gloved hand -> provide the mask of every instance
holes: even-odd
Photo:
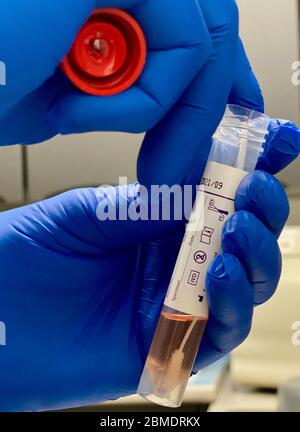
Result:
[[[0,145],[17,144],[30,144],[49,139],[58,133],[64,134],[91,131],[113,131],[144,132],[156,124],[181,95],[206,61],[211,51],[211,39],[197,0],[125,0],[52,0],[48,2],[41,0],[29,0],[25,2],[12,0],[8,2],[1,2],[0,29],[0,60],[6,64],[7,74],[7,86],[0,86]],[[148,47],[147,63],[143,73],[136,85],[124,93],[110,97],[97,97],[83,94],[74,88],[59,69],[60,62],[68,52],[80,28],[95,8],[104,6],[126,8],[140,23],[146,36]]]
[[[38,410],[82,405],[133,393],[136,389],[181,241],[185,223],[176,221],[98,221],[96,210],[103,197],[99,190],[85,189],[67,193],[47,201],[0,214],[0,318],[7,326],[7,345],[0,348],[0,410]],[[209,151],[211,136],[221,117],[227,100],[263,110],[262,100],[259,88],[240,44],[235,70],[235,51],[237,34],[236,13],[230,0],[200,3],[212,35],[213,51],[209,62],[180,101],[144,142],[139,159],[139,180],[147,185],[158,183],[180,184],[199,182]],[[275,179],[261,171],[246,177],[237,194],[237,213],[224,229],[223,246],[226,251],[212,264],[207,282],[210,312],[207,334],[196,362],[195,369],[211,362],[241,342],[249,331],[253,305],[267,299],[274,291],[280,271],[280,260],[275,238],[283,225],[288,211],[286,196]],[[264,157],[259,161],[259,168],[275,172],[295,158],[299,151],[299,130],[290,123],[272,123]],[[112,208],[127,208],[138,192],[138,185],[116,190],[108,189]],[[213,294],[218,287],[223,294],[216,299]],[[249,244],[245,254],[244,247],[245,238]],[[267,254],[267,261],[257,259]],[[124,199],[126,190],[131,198]]]

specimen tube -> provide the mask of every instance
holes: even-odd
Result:
[[[206,297],[205,280],[208,267],[217,254],[221,252],[221,242],[222,228],[227,219],[234,213],[234,201],[237,188],[244,177],[255,169],[259,157],[263,151],[265,140],[268,133],[269,118],[262,114],[239,106],[228,105],[223,119],[215,134],[208,162],[200,184],[193,210],[179,254],[156,330],[139,384],[138,394],[150,401],[167,407],[177,407],[181,405],[188,380],[190,376],[205,329],[209,314]]]

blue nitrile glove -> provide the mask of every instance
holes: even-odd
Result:
[[[200,8],[197,0],[103,0],[29,0],[21,2],[18,0],[0,1],[1,10],[0,19],[0,60],[6,64],[7,86],[0,86],[0,145],[17,144],[29,144],[43,141],[52,137],[58,133],[64,134],[91,131],[115,131],[144,132],[156,124],[180,96],[206,61],[211,49],[211,40]],[[118,7],[125,9],[136,18],[141,25],[146,36],[148,47],[148,54],[146,66],[138,82],[129,90],[121,94],[108,97],[97,97],[84,94],[74,88],[59,69],[60,62],[68,52],[79,30],[94,8],[103,6]]]
[[[176,257],[185,222],[113,221],[98,221],[96,211],[102,196],[99,190],[84,189],[70,192],[41,203],[0,214],[0,320],[6,323],[8,344],[0,348],[0,410],[38,410],[82,405],[133,393],[136,389]],[[207,287],[210,304],[210,317],[206,337],[195,367],[210,363],[241,342],[248,333],[254,304],[266,300],[274,291],[280,270],[279,257],[275,237],[284,224],[288,210],[286,198],[278,183],[269,175],[261,171],[246,177],[237,194],[237,212],[224,230],[224,247],[227,255],[220,255],[211,267]],[[139,158],[139,178],[148,185],[157,181],[170,184],[198,181],[201,176],[209,149],[211,135],[221,117],[230,92],[231,103],[242,99],[245,105],[263,107],[260,92],[240,45],[236,67],[240,72],[232,85],[237,32],[235,10],[229,0],[206,2],[202,4],[215,42],[211,60],[182,99],[157,129],[162,137],[154,129],[146,139]],[[274,172],[295,158],[299,150],[299,131],[294,125],[275,122],[271,127],[271,133],[259,168]],[[125,192],[139,193],[138,185],[121,188],[121,197],[114,188],[108,189],[111,207],[128,207]],[[257,259],[267,251],[269,260],[265,261]],[[152,160],[149,150],[152,140],[154,152]],[[243,248],[246,238],[249,244],[246,253]],[[219,288],[223,296],[212,295]],[[162,150],[160,160],[158,150],[160,144]],[[152,166],[147,169],[147,157]],[[236,242],[231,241],[236,231]]]

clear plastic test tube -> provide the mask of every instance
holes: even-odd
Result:
[[[208,307],[206,298],[205,281],[208,268],[213,259],[221,250],[221,242],[222,228],[227,219],[233,214],[236,189],[244,177],[255,169],[259,157],[262,152],[268,130],[270,118],[262,114],[239,106],[228,105],[224,117],[214,137],[209,159],[200,185],[194,207],[178,257],[157,327],[138,387],[138,394],[150,401],[168,407],[177,407],[181,405],[185,391],[204,332],[208,318]]]

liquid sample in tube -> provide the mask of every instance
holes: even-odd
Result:
[[[202,318],[189,315],[181,315],[174,313],[164,311],[161,315],[156,331],[156,335],[145,366],[145,370],[151,383],[151,389],[153,384],[157,390],[155,395],[145,394],[148,400],[168,406],[174,406],[168,401],[181,399],[185,391],[186,385],[197,354],[202,337],[206,326],[207,320]],[[167,394],[172,392],[172,397]]]

